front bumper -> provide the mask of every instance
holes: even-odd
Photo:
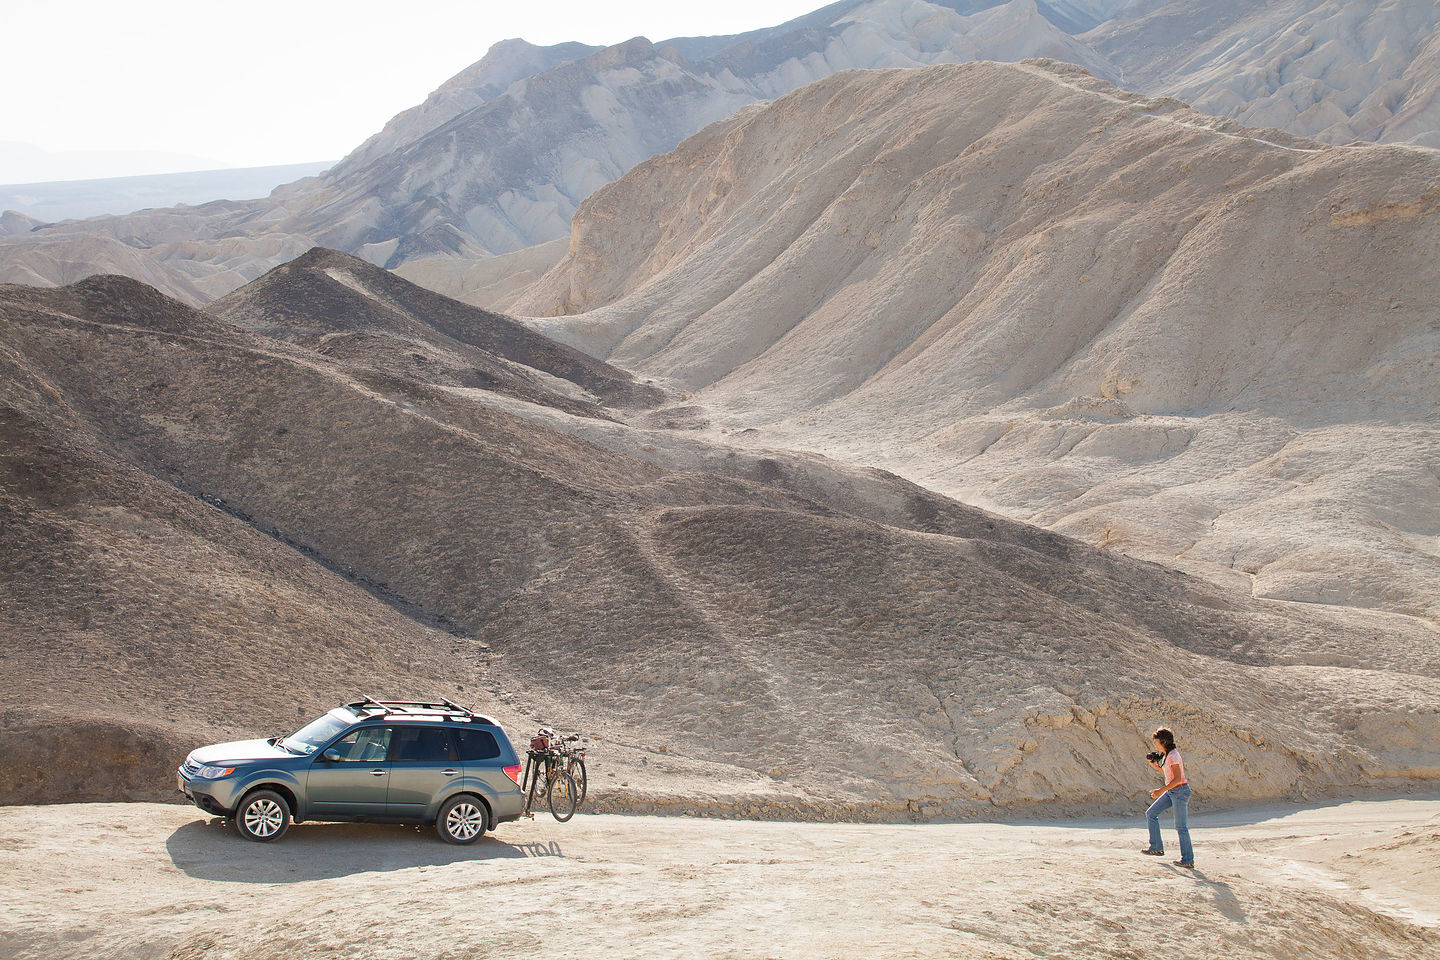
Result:
[[[233,785],[223,779],[214,781],[188,778],[183,766],[176,771],[177,789],[193,804],[204,811],[216,816],[227,817],[233,814],[235,805],[232,801]]]

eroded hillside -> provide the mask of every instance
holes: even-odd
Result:
[[[625,367],[695,392],[686,424],[710,437],[813,450],[895,471],[930,488],[1112,548],[1182,566],[1255,596],[1385,610],[1430,619],[1440,614],[1439,370],[1440,154],[1415,147],[1334,147],[1203,117],[1177,103],[1132,96],[1060,63],[1028,62],[843,73],[707,130],[592,196],[580,209],[568,255],[515,304],[543,330]]]
[[[1217,802],[1329,792],[1433,778],[1440,663],[1419,628],[1371,635],[1348,618],[1231,596],[1203,582],[952,502],[892,477],[792,454],[665,445],[556,391],[559,374],[515,360],[511,327],[454,303],[449,314],[400,311],[425,297],[334,253],[317,252],[237,298],[250,331],[190,309],[132,281],[104,277],[63,289],[0,288],[4,421],[0,598],[5,800],[166,795],[172,766],[194,745],[224,734],[273,731],[354,692],[449,693],[494,710],[518,733],[539,718],[588,731],[614,777],[596,787],[602,807],[881,818],[1130,805],[1147,727],[1161,719],[1181,725],[1202,786]],[[328,278],[352,323],[338,335],[422,343],[453,367],[407,373],[394,345],[360,356],[323,350],[335,319],[283,312]],[[458,371],[481,352],[549,392],[465,385]],[[72,746],[81,737],[94,746],[81,763]],[[591,374],[627,379],[592,361]]]

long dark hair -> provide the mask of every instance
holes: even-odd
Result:
[[[1166,753],[1177,749],[1173,732],[1167,728],[1162,727],[1155,730],[1151,738],[1160,740],[1164,746]]]

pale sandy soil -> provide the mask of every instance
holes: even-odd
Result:
[[[1435,958],[1440,950],[1440,800],[1397,800],[1194,817],[1198,869],[1194,874],[1139,855],[1143,820],[1023,824],[850,825],[579,815],[568,825],[542,818],[503,826],[471,848],[446,846],[428,829],[378,825],[301,825],[276,845],[250,845],[191,808],[157,804],[102,804],[0,808],[0,957],[474,957],[548,956],[727,957],[1336,957]]]

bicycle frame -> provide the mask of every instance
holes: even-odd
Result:
[[[521,787],[525,794],[525,803],[522,815],[533,818],[532,804],[537,795],[545,795],[563,770],[563,758],[554,748],[544,751],[528,751],[525,770],[522,776]],[[544,790],[539,789],[542,767],[544,771]]]

